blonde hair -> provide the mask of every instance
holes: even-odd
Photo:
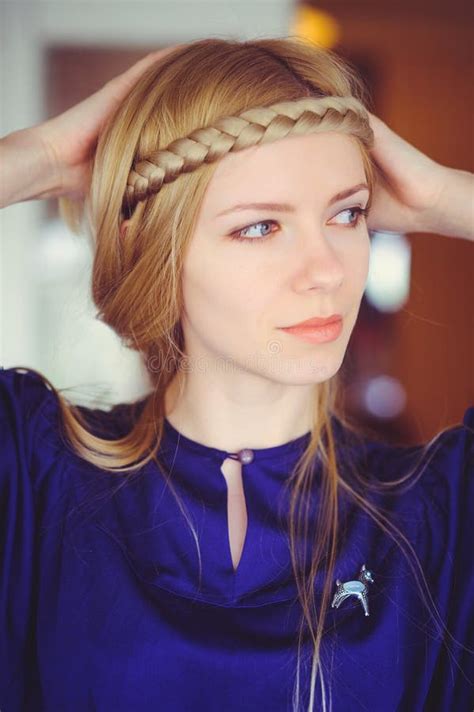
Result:
[[[281,101],[271,105],[251,108],[235,116],[218,117],[211,125],[193,130],[188,136],[176,139],[166,148],[154,151],[145,159],[139,160],[130,172],[124,197],[124,208],[131,211],[136,203],[158,193],[163,184],[171,182],[184,173],[195,170],[204,163],[213,163],[232,151],[237,151],[287,137],[330,130],[343,132],[357,138],[368,148],[372,146],[373,134],[369,124],[367,112],[358,100],[353,96],[342,97],[332,96],[316,97],[307,96],[291,101]]]
[[[354,71],[335,54],[292,37],[246,41],[216,39],[200,40],[171,52],[147,69],[103,129],[94,158],[90,194],[82,206],[61,198],[60,212],[71,227],[78,231],[86,217],[94,245],[92,292],[99,318],[113,329],[125,344],[143,355],[153,387],[129,432],[114,441],[93,434],[82,413],[56,390],[66,439],[80,457],[107,472],[132,474],[152,459],[163,470],[158,454],[164,426],[164,395],[184,356],[180,316],[182,312],[181,280],[183,256],[193,233],[201,201],[214,169],[213,163],[228,152],[302,133],[317,131],[338,131],[350,136],[358,143],[370,188],[374,183],[374,169],[370,154],[373,136],[364,107],[364,88]],[[343,415],[337,378],[333,378],[314,387],[314,423],[308,445],[287,481],[292,490],[289,520],[291,559],[302,611],[293,710],[300,710],[300,655],[306,622],[313,648],[308,710],[313,710],[316,680],[319,671],[323,710],[327,709],[327,691],[320,652],[338,548],[339,521],[338,497],[341,490],[366,511],[387,534],[397,531],[418,560],[408,540],[364,496],[369,482],[355,472],[361,491],[341,475],[331,417],[335,414],[356,435],[356,429]],[[315,487],[314,464],[319,457],[321,465],[321,496],[317,520],[308,528],[306,499]],[[311,530],[314,554],[309,569],[298,558],[297,541]],[[315,577],[324,562],[326,574],[318,608],[315,593]],[[126,238],[119,236],[123,218],[130,218]],[[306,520],[295,515],[306,508]],[[378,483],[373,485],[385,489],[390,483]],[[193,530],[201,564],[197,533]],[[401,484],[411,473],[391,484]]]

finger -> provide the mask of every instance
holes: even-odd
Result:
[[[155,63],[159,59],[165,56],[175,50],[185,45],[183,44],[163,48],[149,53],[143,57],[122,73],[113,78],[109,83],[125,84],[128,85],[135,83],[138,78],[147,68]]]
[[[385,122],[375,115],[368,112],[371,126],[374,132],[374,145],[372,149],[372,154],[378,166],[386,172],[394,175],[407,170],[408,166],[415,161],[419,161],[421,157],[426,158],[422,153],[388,126]]]
[[[131,91],[139,79],[150,66],[170,53],[185,45],[176,45],[164,48],[150,53],[144,56],[125,71],[108,81],[97,93],[106,101],[110,101],[113,105],[118,103],[124,99],[127,94]]]
[[[385,122],[375,115],[368,111],[370,125],[374,133],[375,145],[375,150],[377,150],[378,144],[384,143],[396,140],[403,141]]]

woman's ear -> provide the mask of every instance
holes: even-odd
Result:
[[[131,221],[128,219],[123,221],[120,227],[120,238],[126,237],[125,236],[127,230],[128,224]]]

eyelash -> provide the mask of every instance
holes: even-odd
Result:
[[[229,239],[244,242],[264,242],[273,237],[274,233],[272,232],[263,237],[258,238],[242,237],[237,234],[241,232],[257,225],[269,223],[277,224],[277,221],[273,220],[265,220],[250,224],[228,234]],[[340,212],[347,212],[349,211],[357,213],[357,220],[349,226],[349,229],[353,229],[358,226],[362,217],[367,217],[369,211],[369,207],[363,208],[357,205],[346,209]]]

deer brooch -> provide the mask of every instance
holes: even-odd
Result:
[[[367,567],[363,563],[357,580],[352,580],[345,582],[341,582],[338,578],[336,581],[337,589],[332,602],[331,607],[339,607],[342,602],[351,596],[355,596],[361,603],[364,610],[365,616],[369,616],[368,593],[368,582],[373,583],[374,581],[371,571],[365,568]]]

